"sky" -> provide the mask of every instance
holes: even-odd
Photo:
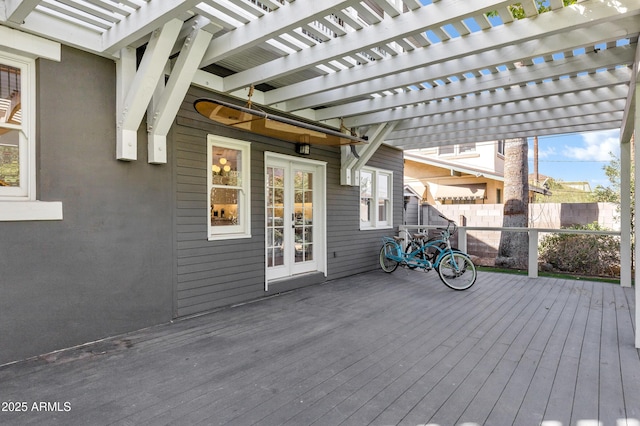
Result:
[[[610,152],[619,157],[620,148],[619,144],[620,130],[605,131],[538,137],[538,147],[539,173],[553,178],[557,180],[570,181],[585,181],[589,183],[592,189],[598,185],[611,186],[604,172],[603,167],[609,164],[612,158]],[[533,144],[533,138],[529,138],[529,173],[533,173]]]

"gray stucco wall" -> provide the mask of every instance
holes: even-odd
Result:
[[[158,166],[149,165],[146,160],[146,134],[140,132],[138,161],[126,163],[115,160],[115,66],[113,61],[63,47],[61,62],[39,61],[37,69],[38,89],[37,109],[38,147],[38,199],[63,202],[64,220],[53,222],[0,222],[0,364],[79,344],[170,320],[172,303],[172,202],[171,173],[168,165]]]

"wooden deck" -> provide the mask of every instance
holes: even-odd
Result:
[[[129,425],[197,424],[266,425],[521,425],[593,425],[638,425],[640,421],[640,358],[634,346],[633,291],[613,284],[481,273],[475,286],[466,292],[453,292],[440,283],[436,274],[399,270],[390,275],[373,272],[302,289],[268,299],[156,327],[95,344],[0,368],[0,401],[27,402],[27,413],[0,412],[0,424]],[[48,402],[52,411],[35,411],[33,403]]]

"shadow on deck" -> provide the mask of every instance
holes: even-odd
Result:
[[[464,423],[482,425],[574,425],[583,420],[599,420],[606,426],[627,418],[630,424],[640,421],[640,358],[634,346],[634,291],[611,284],[543,278],[533,279],[511,275],[480,272],[476,285],[466,292],[451,291],[438,281],[437,274],[399,270],[390,275],[378,271],[329,282],[252,303],[136,332],[87,346],[0,368],[0,424],[130,425],[193,424],[276,425],[451,425]],[[25,402],[25,412],[7,412],[10,403]]]

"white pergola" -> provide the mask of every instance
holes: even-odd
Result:
[[[136,134],[145,112],[148,118],[149,163],[166,163],[166,136],[190,84],[246,100],[252,86],[253,103],[368,136],[370,144],[358,148],[359,159],[343,148],[342,183],[357,184],[358,170],[382,142],[405,150],[471,142],[614,129],[620,129],[622,173],[622,225],[623,285],[631,285],[630,251],[630,139],[640,125],[637,93],[639,68],[640,0],[584,0],[565,7],[562,0],[545,0],[549,12],[539,13],[536,0],[259,0],[0,0],[0,37],[11,37],[3,44],[33,42],[18,35],[16,30],[115,59],[118,73],[117,159],[136,161]],[[141,63],[136,67],[136,48],[146,46]],[[511,5],[521,4],[521,19],[515,19]],[[636,309],[636,323],[640,324],[640,308]],[[640,348],[640,332],[635,343]]]

